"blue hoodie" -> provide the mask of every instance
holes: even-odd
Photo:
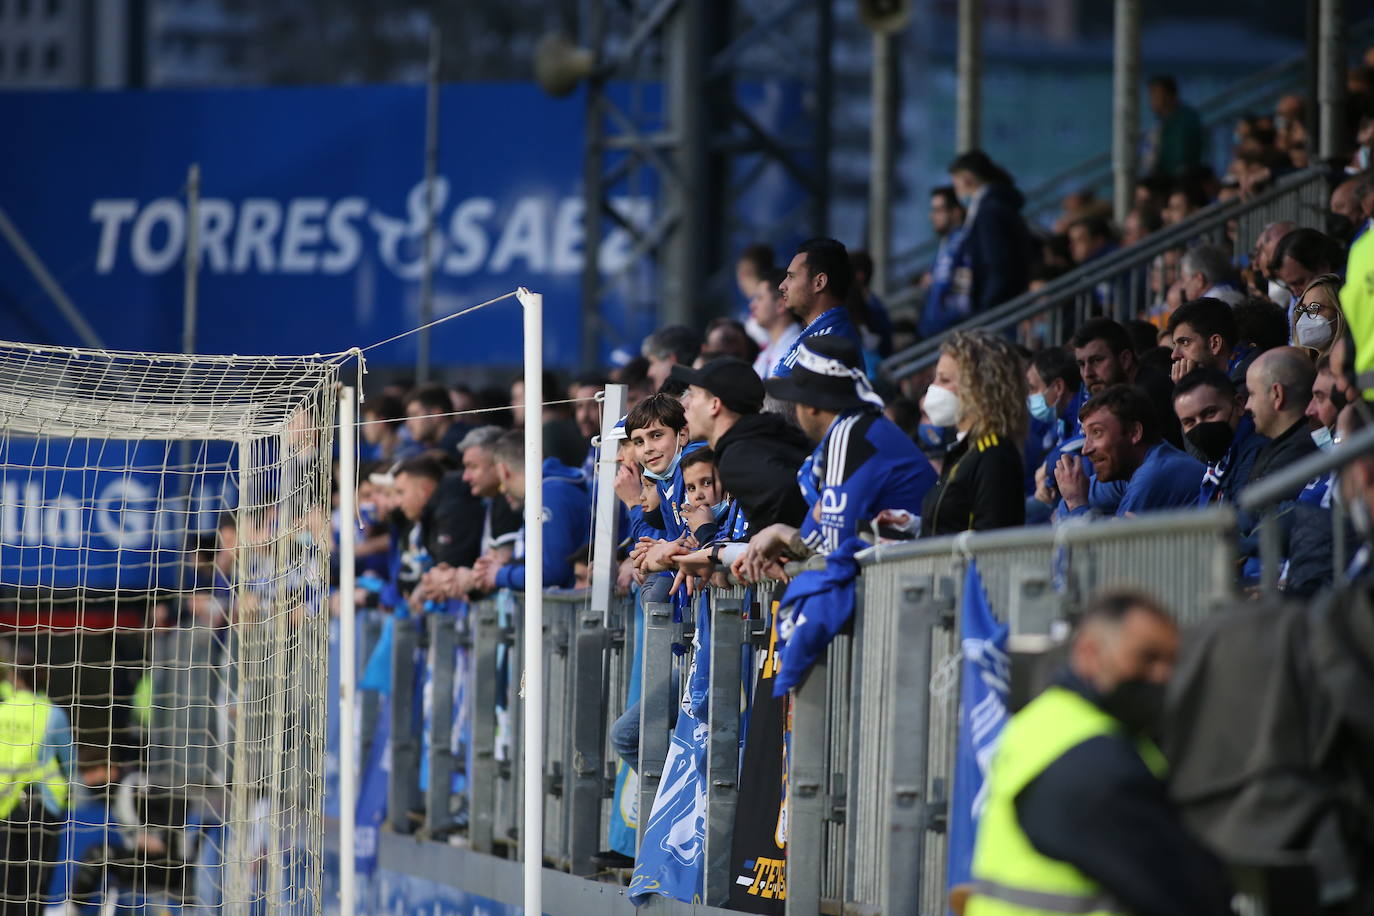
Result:
[[[553,458],[546,458],[542,467],[543,521],[543,568],[544,586],[568,588],[574,584],[574,572],[570,559],[575,552],[587,543],[591,524],[590,502],[585,479],[580,470],[565,465]],[[497,587],[523,591],[525,586],[524,527],[515,550],[516,562],[503,567],[496,573]]]

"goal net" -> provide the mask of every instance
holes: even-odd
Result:
[[[323,775],[331,541],[331,470],[338,361],[325,357],[238,357],[136,354],[0,343],[0,895],[0,912],[20,912],[19,907],[163,907],[232,913],[319,913],[323,847]]]

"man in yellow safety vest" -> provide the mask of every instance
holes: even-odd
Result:
[[[1037,916],[1041,914],[1130,914],[1134,916],[1206,916],[1231,912],[1227,879],[1221,864],[1186,831],[1165,791],[1166,762],[1149,736],[1157,720],[1178,647],[1177,627],[1156,601],[1140,593],[1118,591],[1099,594],[1086,608],[1073,642],[1068,670],[1008,722],[993,759],[972,862],[972,892],[965,909],[966,916]]]
[[[0,640],[0,857],[0,913],[37,915],[41,912],[47,880],[54,863],[70,785],[71,735],[66,714],[35,690],[33,655],[7,640]]]

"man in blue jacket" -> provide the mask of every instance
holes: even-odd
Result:
[[[543,550],[542,567],[545,587],[571,588],[575,580],[571,556],[588,542],[590,530],[590,502],[585,481],[580,471],[551,458],[544,460],[541,485],[543,497]],[[503,435],[492,447],[503,494],[513,508],[523,511],[527,482],[524,460],[524,435],[522,430],[514,430]],[[488,556],[479,559],[474,568],[480,585],[486,589],[507,588],[519,591],[525,588],[524,527],[516,545],[513,562],[503,565]]]
[[[780,286],[784,306],[796,316],[804,327],[799,336],[773,369],[772,377],[785,377],[791,373],[798,357],[798,350],[806,340],[827,335],[837,335],[848,339],[862,349],[862,339],[852,320],[845,304],[853,282],[853,271],[845,245],[833,239],[817,238],[803,243],[787,268],[786,275]]]
[[[1162,439],[1160,422],[1148,397],[1134,386],[1120,384],[1111,386],[1089,399],[1079,411],[1084,437],[1083,456],[1092,462],[1100,481],[1126,480],[1126,489],[1114,514],[1120,517],[1156,510],[1196,506],[1205,469],[1203,464]],[[1089,513],[1089,480],[1078,457],[1064,454],[1056,468],[1056,478],[1069,516]]]
[[[905,510],[916,516],[926,493],[938,479],[933,467],[909,437],[882,414],[882,400],[870,387],[863,370],[862,352],[850,341],[832,335],[807,341],[801,348],[792,375],[766,381],[768,395],[795,403],[798,425],[816,447],[798,473],[798,483],[811,509],[799,529],[779,522],[755,534],[738,568],[755,580],[784,552],[795,558],[812,553],[831,555],[858,533],[861,524],[870,522],[884,510]]]

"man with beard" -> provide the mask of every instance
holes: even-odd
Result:
[[[1091,461],[1099,481],[1126,481],[1125,491],[1114,513],[1118,516],[1196,505],[1204,470],[1203,464],[1161,439],[1160,424],[1147,397],[1130,385],[1115,385],[1094,396],[1079,410],[1084,434],[1083,457]],[[1056,469],[1056,480],[1070,515],[1089,511],[1089,480],[1076,456],[1064,455]]]
[[[1071,340],[1070,345],[1078,362],[1083,382],[1090,396],[1096,396],[1111,386],[1121,384],[1133,386],[1142,392],[1154,407],[1156,416],[1161,422],[1161,435],[1172,445],[1181,449],[1183,440],[1177,423],[1173,422],[1172,399],[1172,382],[1167,376],[1141,365],[1133,346],[1129,332],[1120,324],[1108,318],[1094,318],[1085,322]]]

